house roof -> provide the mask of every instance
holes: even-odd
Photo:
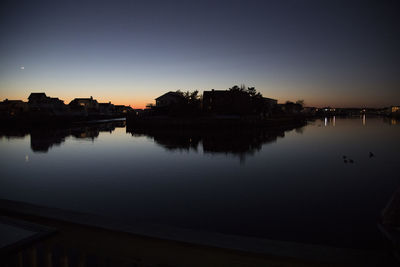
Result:
[[[87,101],[94,100],[92,98],[75,98],[74,101]]]
[[[32,97],[47,97],[45,93],[44,92],[41,92],[37,93],[31,93],[29,97],[29,98]]]
[[[24,101],[20,100],[10,100],[6,99],[2,102],[5,103],[21,103]]]
[[[155,100],[157,100],[164,97],[169,96],[183,99],[185,97],[180,94],[179,93],[170,91],[171,92],[168,92],[156,98]]]
[[[226,96],[231,95],[229,96],[235,95],[235,96],[239,95],[243,95],[247,96],[249,95],[245,92],[241,91],[223,90],[214,90],[214,89],[210,91],[205,91],[203,92],[203,96]]]

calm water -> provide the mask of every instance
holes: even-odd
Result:
[[[399,172],[400,124],[380,118],[362,118],[340,119],[328,118],[310,123],[303,127],[285,131],[277,129],[266,131],[220,131],[216,132],[150,131],[127,130],[123,122],[76,127],[69,129],[10,130],[3,132],[0,141],[0,198],[105,215],[129,221],[135,220],[217,232],[341,246],[364,247],[380,246],[381,236],[376,227],[381,212],[394,192],[400,185],[400,176]],[[354,164],[344,163],[343,154],[354,160]],[[369,158],[369,151],[374,153],[375,157]]]

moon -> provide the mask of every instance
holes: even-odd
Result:
[[[24,70],[24,66],[21,66],[20,69],[23,70]]]

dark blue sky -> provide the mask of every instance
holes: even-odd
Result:
[[[307,105],[356,106],[382,106],[400,104],[400,52],[399,9],[394,1],[300,1],[59,1],[10,1],[2,4],[0,18],[0,97],[26,99],[31,91],[44,91],[48,94],[68,101],[75,97],[83,97],[92,95],[100,100],[142,107],[164,92],[170,90],[194,90],[225,89],[235,84],[243,83],[254,86],[266,96],[276,98],[280,101],[304,99]]]

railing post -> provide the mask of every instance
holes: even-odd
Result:
[[[78,266],[81,267],[85,267],[86,265],[86,254],[83,252],[81,252],[78,259]]]
[[[29,250],[29,254],[28,252],[30,265],[32,267],[36,267],[37,265],[37,260],[36,249],[35,247],[31,247]]]
[[[46,267],[52,267],[53,265],[53,260],[51,248],[48,246],[45,247],[44,256],[44,263]]]

